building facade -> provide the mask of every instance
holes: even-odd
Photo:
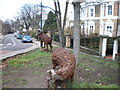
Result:
[[[0,35],[2,32],[2,23],[3,23],[1,19],[0,21]]]
[[[108,37],[113,37],[120,36],[119,31],[120,33],[120,9],[119,11],[120,7],[120,1],[116,0],[106,1],[108,0],[103,0],[99,2],[91,2],[85,3],[81,3],[80,18],[81,34],[84,34],[86,36],[101,35],[110,36]]]

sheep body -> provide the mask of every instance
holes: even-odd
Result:
[[[53,68],[55,70],[56,74],[61,76],[63,80],[65,80],[69,78],[73,79],[75,69],[76,61],[74,56],[73,53],[72,53],[69,51],[63,48],[58,48],[54,50],[52,54],[52,58]]]
[[[41,47],[43,48],[43,41],[44,43],[44,49],[46,45],[46,51],[48,51],[48,44],[51,48],[52,51],[52,40],[48,35],[44,33],[39,31],[38,35],[41,43]]]

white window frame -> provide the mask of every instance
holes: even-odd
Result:
[[[91,6],[90,8],[89,6],[89,17],[95,17],[95,6]],[[93,16],[91,16],[91,9],[93,9]]]
[[[113,16],[114,14],[114,3],[110,3],[106,4],[106,16]],[[108,12],[108,6],[111,5],[112,7],[112,15],[109,15]]]
[[[112,15],[113,13],[112,8],[114,7],[112,5],[108,5],[108,15]]]
[[[105,35],[110,36],[108,37],[113,37],[114,31],[114,25],[112,24],[107,24],[109,25],[105,25]],[[111,26],[111,30],[110,28]]]
[[[89,21],[88,24],[88,35],[90,35],[91,31],[90,32],[91,28],[92,26],[93,28],[92,27],[93,32],[91,33],[95,33],[95,22],[93,21]]]

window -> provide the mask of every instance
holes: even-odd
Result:
[[[90,34],[93,34],[93,28],[94,30],[93,26],[90,26]]]
[[[95,6],[90,6],[89,9],[89,17],[94,17],[95,15]]]
[[[93,16],[93,9],[90,9],[90,16]]]
[[[113,35],[113,27],[109,25],[105,28],[108,29],[106,31],[106,35],[108,35],[110,37],[114,36]]]
[[[108,15],[112,15],[112,5],[108,5]]]
[[[113,33],[112,32],[112,26],[107,26],[107,32]]]
[[[94,9],[90,9],[90,16],[93,16],[94,14]]]

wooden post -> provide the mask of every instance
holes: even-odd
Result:
[[[66,47],[70,47],[71,45],[71,38],[70,40],[71,35],[66,35]]]

